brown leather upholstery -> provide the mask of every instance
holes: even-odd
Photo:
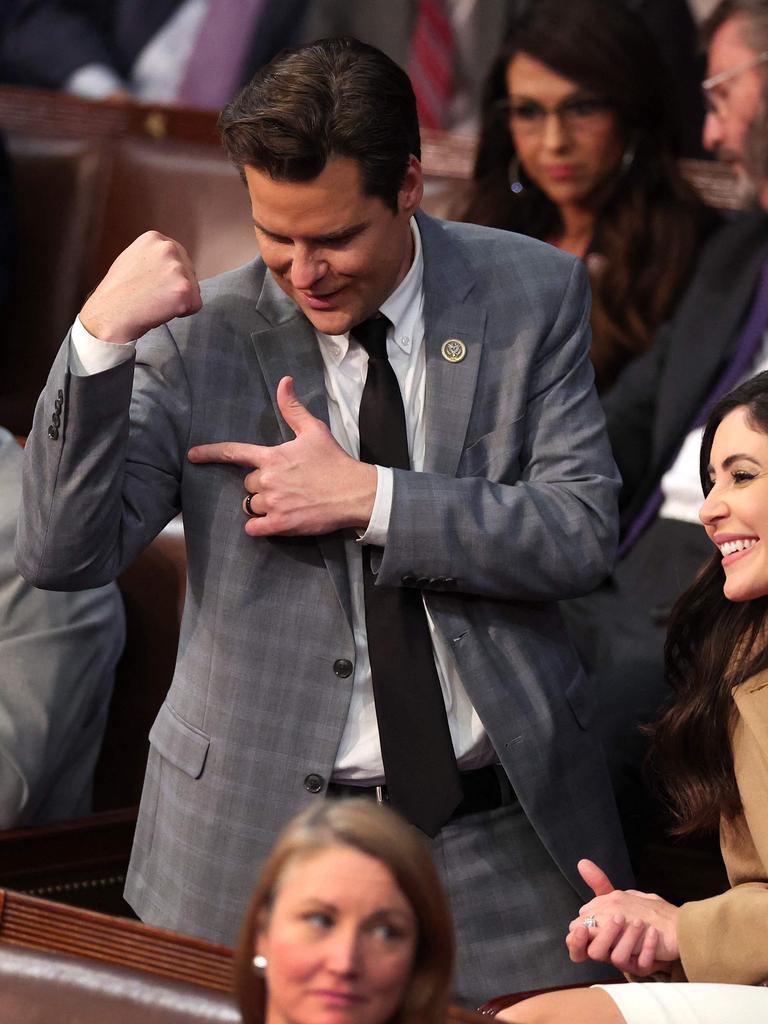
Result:
[[[130,1022],[145,1024],[194,1024],[200,1022],[238,1024],[241,1018],[232,998],[199,990],[189,985],[141,975],[137,972],[83,961],[64,955],[9,948],[0,949],[0,1024],[52,1024],[120,1024]]]
[[[81,910],[7,891],[0,892],[0,1023],[23,1021],[109,1022],[140,1021],[150,1024],[202,1021],[238,1022],[240,1018],[232,998],[232,955],[230,949],[131,921]]]
[[[145,230],[155,229],[180,242],[190,254],[200,279],[239,266],[255,257],[257,251],[247,192],[236,171],[226,160],[220,148],[170,139],[161,144],[154,140],[126,139],[116,145],[104,219],[97,243],[93,248],[89,277],[89,286],[94,287],[102,277],[117,254]]]

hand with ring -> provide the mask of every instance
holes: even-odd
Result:
[[[676,926],[678,909],[655,895],[632,890],[616,890],[602,869],[586,858],[578,863],[579,872],[595,894],[595,898],[581,908],[580,917],[571,922],[566,942],[571,960],[577,962],[591,960],[611,963],[621,970],[640,976],[646,976],[659,970],[669,970],[671,963],[679,958]]]

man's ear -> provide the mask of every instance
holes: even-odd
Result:
[[[420,162],[415,156],[411,154],[405,175],[398,194],[398,211],[411,216],[420,205],[423,195],[424,188],[422,168]]]

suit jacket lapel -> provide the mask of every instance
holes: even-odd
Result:
[[[451,476],[455,474],[463,446],[474,399],[485,331],[486,311],[471,302],[470,294],[474,287],[474,273],[461,252],[440,224],[420,212],[417,216],[424,255],[424,304],[426,371],[425,428],[426,441],[425,470]],[[449,339],[460,339],[466,347],[466,354],[460,362],[451,363],[442,355],[442,345]]]
[[[294,435],[279,412],[276,397],[277,385],[282,377],[289,375],[293,377],[297,397],[314,416],[329,426],[329,417],[324,378],[324,367],[315,332],[312,326],[291,300],[281,291],[267,271],[258,304],[258,311],[266,320],[266,326],[252,331],[251,338],[255,353],[261,368],[283,439],[287,441],[294,439]],[[337,532],[317,537],[322,554],[348,621],[352,624],[352,609],[343,533]]]
[[[744,246],[739,246],[738,254],[716,279],[711,274],[703,286],[697,289],[694,306],[686,323],[675,323],[676,334],[684,336],[685,343],[671,347],[668,366],[663,376],[657,404],[658,423],[656,429],[654,474],[667,468],[671,449],[691,430],[692,418],[700,411],[720,376],[751,310],[752,296],[766,253],[766,223],[764,214],[744,220]]]

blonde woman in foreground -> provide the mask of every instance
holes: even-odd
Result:
[[[242,925],[235,961],[236,991],[245,1024],[445,1024],[453,963],[453,930],[447,902],[426,844],[418,832],[392,811],[364,798],[325,800],[293,819],[281,834],[261,874]]]

